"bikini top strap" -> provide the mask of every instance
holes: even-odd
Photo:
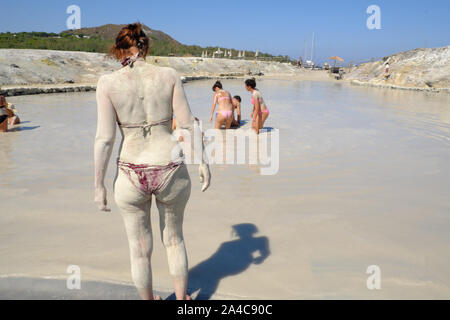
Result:
[[[123,128],[142,128],[143,130],[159,125],[172,121],[172,117],[167,119],[151,123],[144,122],[138,123],[122,123],[118,122],[118,125]]]

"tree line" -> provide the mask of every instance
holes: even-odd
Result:
[[[88,37],[81,35],[66,33],[26,32],[15,33],[8,32],[4,33],[0,33],[0,48],[23,49],[36,49],[89,52],[106,53],[113,44],[113,39],[106,39],[95,36]],[[152,38],[152,45],[150,51],[150,55],[159,56],[201,56],[203,52],[208,52],[208,56],[211,56],[213,52],[219,47],[203,47],[195,45],[186,45],[174,42]],[[257,57],[282,61],[286,61],[287,57],[275,56],[264,53],[259,53]],[[222,51],[231,51],[234,58],[238,56],[239,50],[221,48]],[[256,53],[252,51],[246,51],[246,58],[254,58]]]

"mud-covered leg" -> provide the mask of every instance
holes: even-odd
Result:
[[[146,197],[139,193],[123,174],[119,174],[118,178],[115,185],[115,199],[123,218],[128,239],[130,254],[132,279],[142,299],[147,300],[154,300],[152,289],[152,280],[151,257],[153,245],[150,215],[151,201],[151,197]]]
[[[190,195],[191,187],[190,179],[185,165],[182,165],[172,176],[167,186],[157,195],[156,199],[160,217],[161,239],[166,250],[169,268],[170,273],[173,279],[175,293],[177,300],[190,299],[186,296],[188,269],[188,263],[182,228],[185,207]]]

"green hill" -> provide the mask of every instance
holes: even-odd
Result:
[[[69,30],[59,33],[31,32],[9,33],[11,32],[0,33],[0,48],[33,49],[61,50],[66,51],[78,51],[106,53],[112,45],[115,37],[119,31],[124,25],[107,24],[99,27],[84,28],[76,30]],[[158,30],[154,30],[144,25],[143,26],[144,32],[152,39],[152,46],[149,55],[162,56],[201,56],[202,52],[207,50],[209,54],[217,50],[217,46],[211,47],[203,47],[195,45],[186,45],[179,42],[163,32]],[[269,54],[259,53],[259,57],[266,58],[282,59],[285,57],[275,57]],[[255,56],[255,52],[246,51],[246,57],[251,58]],[[238,53],[236,49],[231,49],[233,56],[236,57]],[[225,48],[228,52],[230,48]]]

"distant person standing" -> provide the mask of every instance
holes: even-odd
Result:
[[[338,79],[338,80],[342,80],[343,78],[344,72],[343,68],[339,68],[338,76],[339,74]]]
[[[390,74],[390,66],[388,62],[385,65],[385,71],[384,78],[387,79],[389,78]]]

